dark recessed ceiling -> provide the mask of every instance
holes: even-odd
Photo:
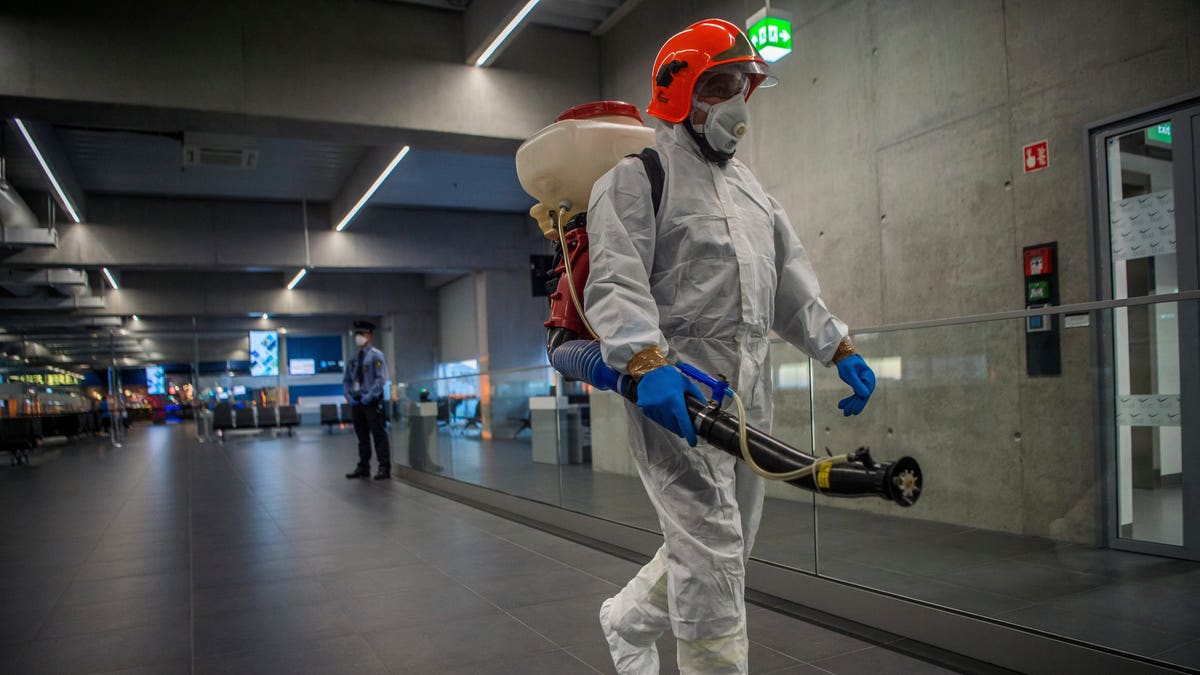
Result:
[[[327,202],[333,199],[368,149],[363,146],[333,142],[259,137],[250,140],[258,153],[255,169],[183,165],[183,135],[57,127],[57,133],[81,187],[86,193],[291,201]],[[373,196],[371,205],[408,206],[526,213],[532,201],[519,186],[513,157],[422,150],[414,148]],[[7,175],[13,184],[23,190],[44,190],[47,184],[43,173],[27,148],[10,134],[7,139],[9,160]]]
[[[590,33],[595,30],[621,5],[630,0],[542,0],[529,15],[529,22],[579,32]],[[471,4],[471,0],[390,0],[397,3],[419,5],[444,9],[461,11]],[[472,0],[477,2],[496,2],[500,0]]]

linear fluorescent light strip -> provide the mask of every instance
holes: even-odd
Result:
[[[293,290],[300,282],[306,275],[308,271],[306,268],[302,268],[295,276],[290,282],[287,286],[287,290]]]
[[[119,287],[114,277],[111,273],[107,267],[103,267],[102,272],[105,277],[114,290],[119,290]]]
[[[42,169],[48,178],[62,203],[75,223],[80,223],[81,219],[76,212],[67,196],[54,175],[28,130],[20,119],[14,117],[14,122],[30,147]]]
[[[340,232],[344,230],[349,223],[391,173],[399,162],[407,155],[410,150],[410,146],[405,145],[397,154],[374,182],[358,201],[355,205],[342,219],[336,227],[336,231]]]
[[[496,38],[476,61],[474,65],[478,67],[484,66],[503,43],[516,29],[526,17],[536,6],[541,0],[529,0],[525,5]]]

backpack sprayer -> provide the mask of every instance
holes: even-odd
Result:
[[[547,322],[547,351],[551,365],[566,378],[585,382],[599,389],[613,391],[636,404],[637,381],[604,363],[599,345],[583,311],[582,293],[590,271],[585,210],[593,183],[620,160],[654,145],[653,131],[644,126],[635,105],[605,100],[572,108],[521,145],[516,156],[518,175],[523,188],[539,202],[529,211],[556,249],[555,262],[548,283],[551,313]],[[924,482],[919,464],[909,456],[893,462],[876,462],[865,447],[847,454],[824,457],[810,455],[745,423],[746,411],[735,390],[722,378],[715,378],[688,363],[678,362],[675,367],[712,391],[711,401],[688,395],[684,399],[698,436],[714,446],[745,461],[757,474],[829,496],[848,497],[876,496],[909,507],[918,500]],[[656,212],[662,183],[661,166],[641,154],[654,194]],[[738,412],[736,416],[720,409],[726,397],[731,398]]]

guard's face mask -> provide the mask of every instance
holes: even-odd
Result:
[[[361,334],[356,334],[354,339],[357,346],[361,348],[366,345],[368,340],[365,335]]]

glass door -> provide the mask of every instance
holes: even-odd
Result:
[[[1109,487],[1107,510],[1108,542],[1118,548],[1195,557],[1200,544],[1186,534],[1196,516],[1195,490],[1188,487],[1198,470],[1193,426],[1196,422],[1195,397],[1187,395],[1197,379],[1197,338],[1195,329],[1197,301],[1185,300],[1115,307],[1103,327],[1105,345],[1100,359],[1111,379],[1102,386]],[[1196,289],[1196,220],[1193,208],[1196,180],[1190,127],[1200,108],[1166,109],[1092,134],[1098,212],[1101,299],[1117,300],[1170,296]]]

